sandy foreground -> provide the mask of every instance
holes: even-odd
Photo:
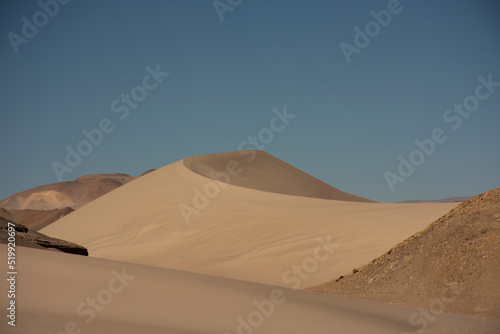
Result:
[[[19,247],[17,251],[16,315],[16,328],[9,326],[5,318],[0,322],[0,333],[142,333],[199,333],[301,333],[397,333],[414,331],[420,328],[410,325],[410,318],[417,316],[417,309],[320,294],[230,279],[113,261]],[[473,318],[441,314],[435,320],[426,323],[428,330],[478,323]],[[3,279],[0,284],[1,291],[8,291],[7,283]],[[2,260],[1,271],[7,272],[6,264]],[[0,244],[0,250],[4,255],[7,247]]]
[[[458,203],[422,204],[393,204],[371,203],[361,198],[341,192],[263,152],[250,162],[238,152],[229,152],[202,161],[192,158],[177,162],[143,176],[103,196],[41,230],[45,234],[80,244],[88,248],[90,256],[107,259],[219,276],[293,288],[304,288],[333,279],[369,262],[455,207]],[[224,165],[231,184],[218,182],[201,174],[223,178],[219,173]],[[238,170],[232,161],[236,161],[241,173],[230,175],[231,171]],[[341,200],[320,198],[330,196]]]

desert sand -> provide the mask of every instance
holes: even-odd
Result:
[[[452,209],[458,203],[416,204],[382,204],[345,193],[322,182],[261,151],[257,151],[255,159],[249,162],[250,151],[244,151],[196,157],[177,162],[143,176],[99,198],[41,230],[44,234],[76,243],[87,248],[90,256],[139,264],[218,276],[286,287],[303,288],[328,281],[367,263]],[[229,183],[215,182],[209,173],[223,170],[230,178]]]
[[[137,334],[160,333],[164,334],[241,333],[285,333],[292,334],[315,333],[370,334],[410,332],[417,329],[407,321],[416,309],[301,291],[294,291],[284,288],[223,278],[86,257],[19,247],[18,252],[18,274],[16,303],[18,315],[15,328],[7,325],[5,321],[0,322],[0,333],[48,333]],[[429,323],[429,330],[465,324],[474,324],[478,322],[472,318],[442,314],[436,320]],[[0,282],[1,291],[8,290],[6,279]],[[6,252],[6,245],[0,245],[0,252]],[[7,268],[3,261],[0,267],[3,271]]]

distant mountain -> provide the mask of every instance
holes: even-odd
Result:
[[[41,186],[20,192],[0,201],[0,207],[9,210],[23,210],[27,209],[36,210],[45,210],[62,209],[68,207],[75,209],[82,206],[112,190],[113,190],[131,181],[136,178],[129,175],[116,173],[117,174],[95,174],[80,177],[73,181],[60,182]]]
[[[138,176],[131,176],[127,174],[118,173],[106,174],[93,174],[80,177],[75,180],[44,185],[17,193],[1,201],[0,202],[0,217],[13,221],[26,226],[31,230],[37,231],[99,197],[141,176],[150,173],[156,169],[151,169]]]
[[[336,279],[311,288],[309,290],[380,302],[401,304],[410,306],[427,308],[431,305],[439,305],[443,312],[471,315],[483,318],[500,318],[500,289],[498,289],[498,279],[500,275],[500,187],[470,199],[461,204],[423,230],[413,235],[370,263]]]
[[[462,197],[452,197],[443,199],[433,200],[410,200],[395,202],[398,203],[447,203],[458,202],[462,202],[471,198],[473,197],[471,196],[464,196]]]
[[[28,227],[30,230],[37,231],[68,214],[75,210],[71,208],[67,207],[62,209],[44,210],[32,210],[28,209],[24,210],[5,210],[4,208],[0,208],[0,217],[13,221]]]

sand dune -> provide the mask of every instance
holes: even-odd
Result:
[[[260,190],[267,182],[260,183],[256,189],[218,182],[199,174],[224,166],[232,160],[239,161],[242,155],[239,151],[225,154],[179,161],[141,177],[101,197],[41,230],[45,234],[80,244],[87,248],[90,256],[160,267],[214,275],[288,287],[302,288],[321,283],[367,263],[452,209],[457,204],[388,204],[319,199]],[[255,160],[246,165],[239,166],[246,179],[259,175],[259,169],[263,169],[268,177],[280,180],[288,167],[266,154],[259,154]],[[312,189],[323,191],[319,184],[301,187],[301,182],[308,177],[290,168],[289,183],[279,181],[271,186],[275,190],[278,185],[296,193],[312,193]],[[257,171],[245,172],[253,168]]]
[[[365,333],[376,334],[399,333],[416,329],[409,324],[409,319],[416,309],[318,294],[235,280],[117,262],[19,247],[16,306],[17,317],[15,328],[8,325],[5,319],[0,324],[0,333],[80,333],[164,334],[243,333],[282,334],[325,333],[354,334]],[[443,314],[429,324],[429,329],[436,329],[463,324],[475,324],[475,320],[465,317]],[[0,288],[3,292],[8,290],[6,280],[1,280]],[[6,245],[0,245],[0,252],[6,253]],[[5,260],[0,267],[3,272],[7,270]]]

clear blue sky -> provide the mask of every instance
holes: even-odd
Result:
[[[305,1],[281,0],[245,0],[225,13],[221,21],[211,1],[72,1],[59,7],[59,11],[15,52],[9,37],[10,32],[22,37],[23,16],[33,23],[33,14],[41,26],[44,18],[37,1],[1,0],[0,5],[0,30],[2,34],[0,61],[1,123],[0,199],[35,186],[59,181],[51,165],[54,160],[65,164],[66,146],[74,148],[85,138],[81,131],[97,128],[101,119],[110,118],[114,128],[72,172],[64,174],[63,180],[71,180],[86,174],[120,172],[137,175],[151,168],[158,168],[190,156],[235,150],[242,141],[269,125],[273,107],[298,116],[265,147],[266,151],[344,191],[384,202],[411,199],[474,195],[500,186],[500,86],[455,130],[443,118],[445,111],[474,93],[480,76],[500,82],[500,3],[495,0],[445,0],[441,1],[403,0],[389,23],[347,62],[339,46],[343,42],[354,45],[355,26],[364,30],[367,23],[374,20],[370,12],[386,9],[390,1],[319,0]],[[428,138],[434,128],[442,128],[448,137],[413,173],[391,191],[384,176],[385,171],[397,172],[399,154],[406,158],[416,147],[414,140]],[[157,64],[169,74],[123,121],[111,108],[111,103],[142,83],[148,65],[154,69]]]

